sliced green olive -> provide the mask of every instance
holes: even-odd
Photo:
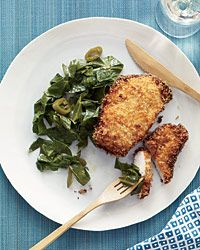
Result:
[[[69,104],[68,100],[64,99],[66,98],[61,98],[56,100],[55,100],[53,104],[52,105],[53,109],[59,113],[60,114],[64,115],[68,114],[71,110],[70,104]]]
[[[85,55],[86,62],[87,61],[93,61],[100,57],[102,53],[102,47],[98,46],[97,47],[91,48]]]

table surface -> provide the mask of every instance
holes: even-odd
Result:
[[[74,19],[95,16],[100,16],[117,17],[131,19],[149,25],[160,31],[154,19],[154,11],[157,0],[54,0],[0,0],[0,78],[1,80],[9,65],[21,49],[33,39],[45,31],[61,23]],[[13,188],[0,167],[0,250],[11,250],[16,249],[23,250],[28,248],[55,229],[58,225],[37,212],[31,207],[26,202]],[[71,229],[47,249],[90,250],[99,250],[106,249],[110,250],[125,249],[159,232],[170,218],[185,195],[197,188],[200,182],[200,170],[191,184],[173,204],[159,214],[144,222],[121,229],[102,232],[93,232]],[[188,57],[200,74],[200,31],[193,36],[185,39],[180,39],[170,38]]]

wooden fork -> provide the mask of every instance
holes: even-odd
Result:
[[[86,207],[86,208],[76,215],[71,219],[69,221],[62,225],[50,234],[35,245],[29,250],[42,250],[54,241],[59,237],[73,225],[86,215],[91,211],[100,206],[104,204],[119,200],[125,197],[133,191],[143,179],[144,178],[140,178],[140,180],[132,186],[126,186],[121,183],[120,179],[118,179],[112,182],[97,199]]]

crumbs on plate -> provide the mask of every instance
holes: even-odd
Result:
[[[163,118],[162,114],[161,117],[160,115],[157,119],[157,123],[161,123]]]

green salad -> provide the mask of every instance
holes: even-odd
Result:
[[[97,47],[89,50],[86,54],[84,59],[77,60],[77,59],[71,61],[68,66],[62,65],[63,75],[57,73],[51,81],[48,89],[44,92],[42,96],[34,105],[33,131],[38,137],[36,141],[32,143],[29,149],[30,152],[40,148],[39,156],[36,163],[37,167],[40,171],[49,170],[55,171],[61,168],[68,169],[68,173],[67,186],[72,185],[73,175],[81,185],[85,185],[90,179],[86,161],[81,156],[81,150],[88,145],[88,138],[92,139],[91,136],[95,125],[97,121],[102,100],[110,87],[115,81],[123,69],[123,64],[118,60],[112,56],[101,57],[102,47]],[[126,171],[122,168],[119,161],[117,159],[115,167],[122,170],[122,182],[129,184],[139,179],[140,175],[138,171],[130,164]],[[73,156],[70,147],[73,142],[76,142],[77,148],[77,153]],[[135,170],[134,176],[130,169]]]

